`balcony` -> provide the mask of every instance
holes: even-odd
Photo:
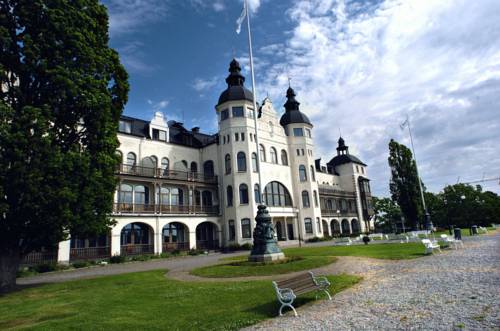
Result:
[[[322,195],[332,195],[338,197],[355,198],[355,193],[336,189],[331,186],[327,185],[318,185],[320,197]]]
[[[219,206],[204,206],[194,205],[190,206],[184,205],[142,204],[120,203],[114,203],[113,213],[116,214],[184,214],[214,215],[218,215],[219,211]]]
[[[196,172],[189,172],[156,168],[152,168],[133,165],[124,164],[120,164],[116,170],[117,174],[143,177],[164,179],[171,180],[191,181],[212,184],[218,184],[217,176]]]
[[[341,210],[340,213],[337,213],[337,210],[329,209],[321,209],[321,212],[322,216],[326,216],[337,217],[341,218],[342,217],[358,217],[358,215],[356,212],[344,210]]]

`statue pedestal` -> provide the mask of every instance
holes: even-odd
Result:
[[[273,253],[258,255],[250,255],[248,259],[249,262],[271,262],[285,259],[285,257],[284,253],[280,252],[278,253]]]
[[[249,262],[270,262],[284,259],[285,257],[278,245],[274,235],[274,229],[267,209],[265,205],[259,205],[257,215],[255,219],[256,221],[256,226],[253,233],[254,243],[251,253],[248,259]]]

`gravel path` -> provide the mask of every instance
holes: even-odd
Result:
[[[298,309],[299,318],[287,313],[286,317],[270,319],[246,330],[427,330],[500,330],[500,233],[465,239],[465,248],[457,251],[449,251],[426,258],[388,263],[361,264],[362,274],[368,276],[363,282],[335,296],[332,301],[321,301]]]

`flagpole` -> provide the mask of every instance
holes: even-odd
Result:
[[[413,140],[412,135],[410,122],[408,114],[406,120],[410,137],[410,141],[413,154],[413,157],[415,161],[417,177],[421,196],[423,206],[424,210],[424,215],[426,223],[426,227],[431,228],[432,228],[432,222],[430,222],[430,216],[427,209],[424,196],[423,191],[421,180],[419,175],[418,166],[416,155],[414,148]]]
[[[253,61],[252,43],[250,23],[250,16],[249,14],[247,0],[244,0],[244,5],[246,13],[247,23],[248,37],[249,51],[250,63],[250,67],[252,83],[253,105],[254,109],[253,114],[254,119],[255,135],[254,133],[256,148],[257,164],[257,168],[259,187],[259,196],[260,204],[264,205],[262,191],[263,193],[261,170],[260,153],[260,149],[258,129],[257,115],[256,94],[255,81]]]

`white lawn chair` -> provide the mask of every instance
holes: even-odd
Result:
[[[455,239],[445,234],[441,234],[441,240],[451,245],[452,244],[455,249],[458,249],[459,244],[463,249],[463,242],[460,240]]]
[[[427,239],[422,239],[421,241],[424,245],[426,250],[425,252],[426,254],[430,254],[433,253],[434,250],[438,250],[440,253],[441,251],[439,244],[436,242],[432,242],[431,240]]]

